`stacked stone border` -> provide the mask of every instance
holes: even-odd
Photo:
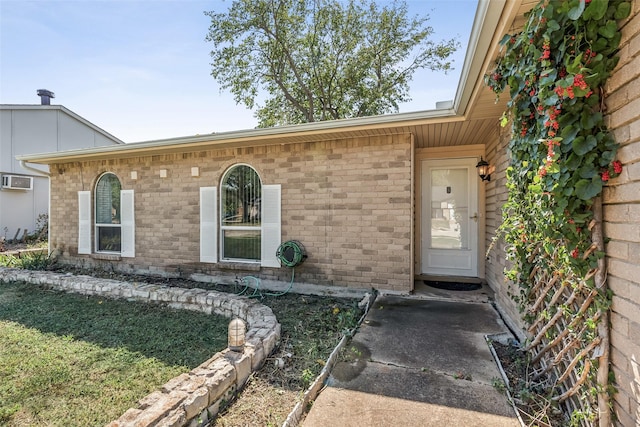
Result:
[[[216,354],[196,368],[173,379],[139,401],[137,407],[128,409],[120,418],[109,423],[108,427],[186,426],[193,427],[205,425],[228,403],[245,384],[251,373],[261,367],[280,339],[281,326],[270,308],[245,297],[201,289],[186,289],[154,284],[124,282],[87,276],[7,268],[0,267],[0,281],[18,281],[47,286],[53,289],[82,294],[135,301],[166,303],[169,307],[217,314],[229,318],[239,317],[248,324],[244,352],[233,352],[227,349]]]

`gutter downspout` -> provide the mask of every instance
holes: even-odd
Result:
[[[35,168],[26,164],[27,162],[23,160],[19,160],[20,166],[25,169],[35,173],[41,176],[44,175],[48,177],[52,176],[51,175],[50,172],[46,172]]]

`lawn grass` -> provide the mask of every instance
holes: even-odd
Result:
[[[358,306],[358,300],[297,294],[292,292],[279,296],[264,295],[260,302],[271,308],[282,326],[280,344],[269,357],[265,366],[251,376],[235,402],[227,407],[216,419],[212,425],[219,426],[253,426],[282,425],[304,391],[320,372],[327,358],[344,333],[353,329],[363,312]],[[150,283],[185,288],[201,288],[223,292],[236,292],[240,290],[224,285],[196,282],[179,278],[163,278],[127,275],[109,270],[84,270],[67,266],[54,266],[46,259],[29,258],[16,266],[23,268],[40,268],[53,269],[61,273],[83,274],[123,281],[142,283]],[[45,425],[44,423],[14,416],[8,426]],[[0,366],[0,426],[4,425],[1,413],[4,407],[15,412],[13,408],[3,402],[3,372]],[[0,346],[2,346],[3,311],[5,307],[3,303],[2,285],[0,281]],[[89,422],[53,422],[47,425],[93,425]],[[125,347],[134,348],[140,343],[140,339],[130,339]],[[93,304],[105,304],[107,300],[98,299]],[[67,332],[61,331],[55,335],[64,337]],[[274,360],[279,360],[284,366],[274,365]],[[226,337],[227,319],[223,319]],[[113,419],[119,417],[120,413],[113,417],[103,417]],[[0,365],[4,362],[0,353]],[[180,316],[185,319],[188,312]],[[184,352],[179,352],[178,356],[184,356]],[[73,315],[80,314],[74,310]],[[88,297],[79,296],[82,300]],[[147,353],[153,352],[148,348]],[[118,384],[120,379],[113,382]]]
[[[140,399],[172,378],[195,367],[226,346],[227,318],[195,312],[173,310],[162,306],[63,293],[28,284],[0,282],[0,425],[14,426],[37,425],[76,426],[101,426],[118,417]]]

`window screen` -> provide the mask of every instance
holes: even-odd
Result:
[[[262,186],[261,181],[256,171],[248,165],[236,165],[227,171],[222,180],[220,215],[221,227],[221,238],[222,258],[229,260],[238,260],[259,261],[261,252],[261,200]]]
[[[100,177],[96,185],[95,197],[96,247],[96,251],[109,252],[121,252],[121,213],[120,200],[121,185],[119,180],[113,173],[106,173]]]

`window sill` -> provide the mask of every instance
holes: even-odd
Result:
[[[218,264],[219,268],[224,270],[253,271],[260,271],[261,267],[260,263],[237,262],[229,261],[220,261]]]
[[[91,254],[91,258],[99,260],[114,261],[120,261],[122,258],[120,254],[115,254],[97,253],[93,253],[95,254]]]

